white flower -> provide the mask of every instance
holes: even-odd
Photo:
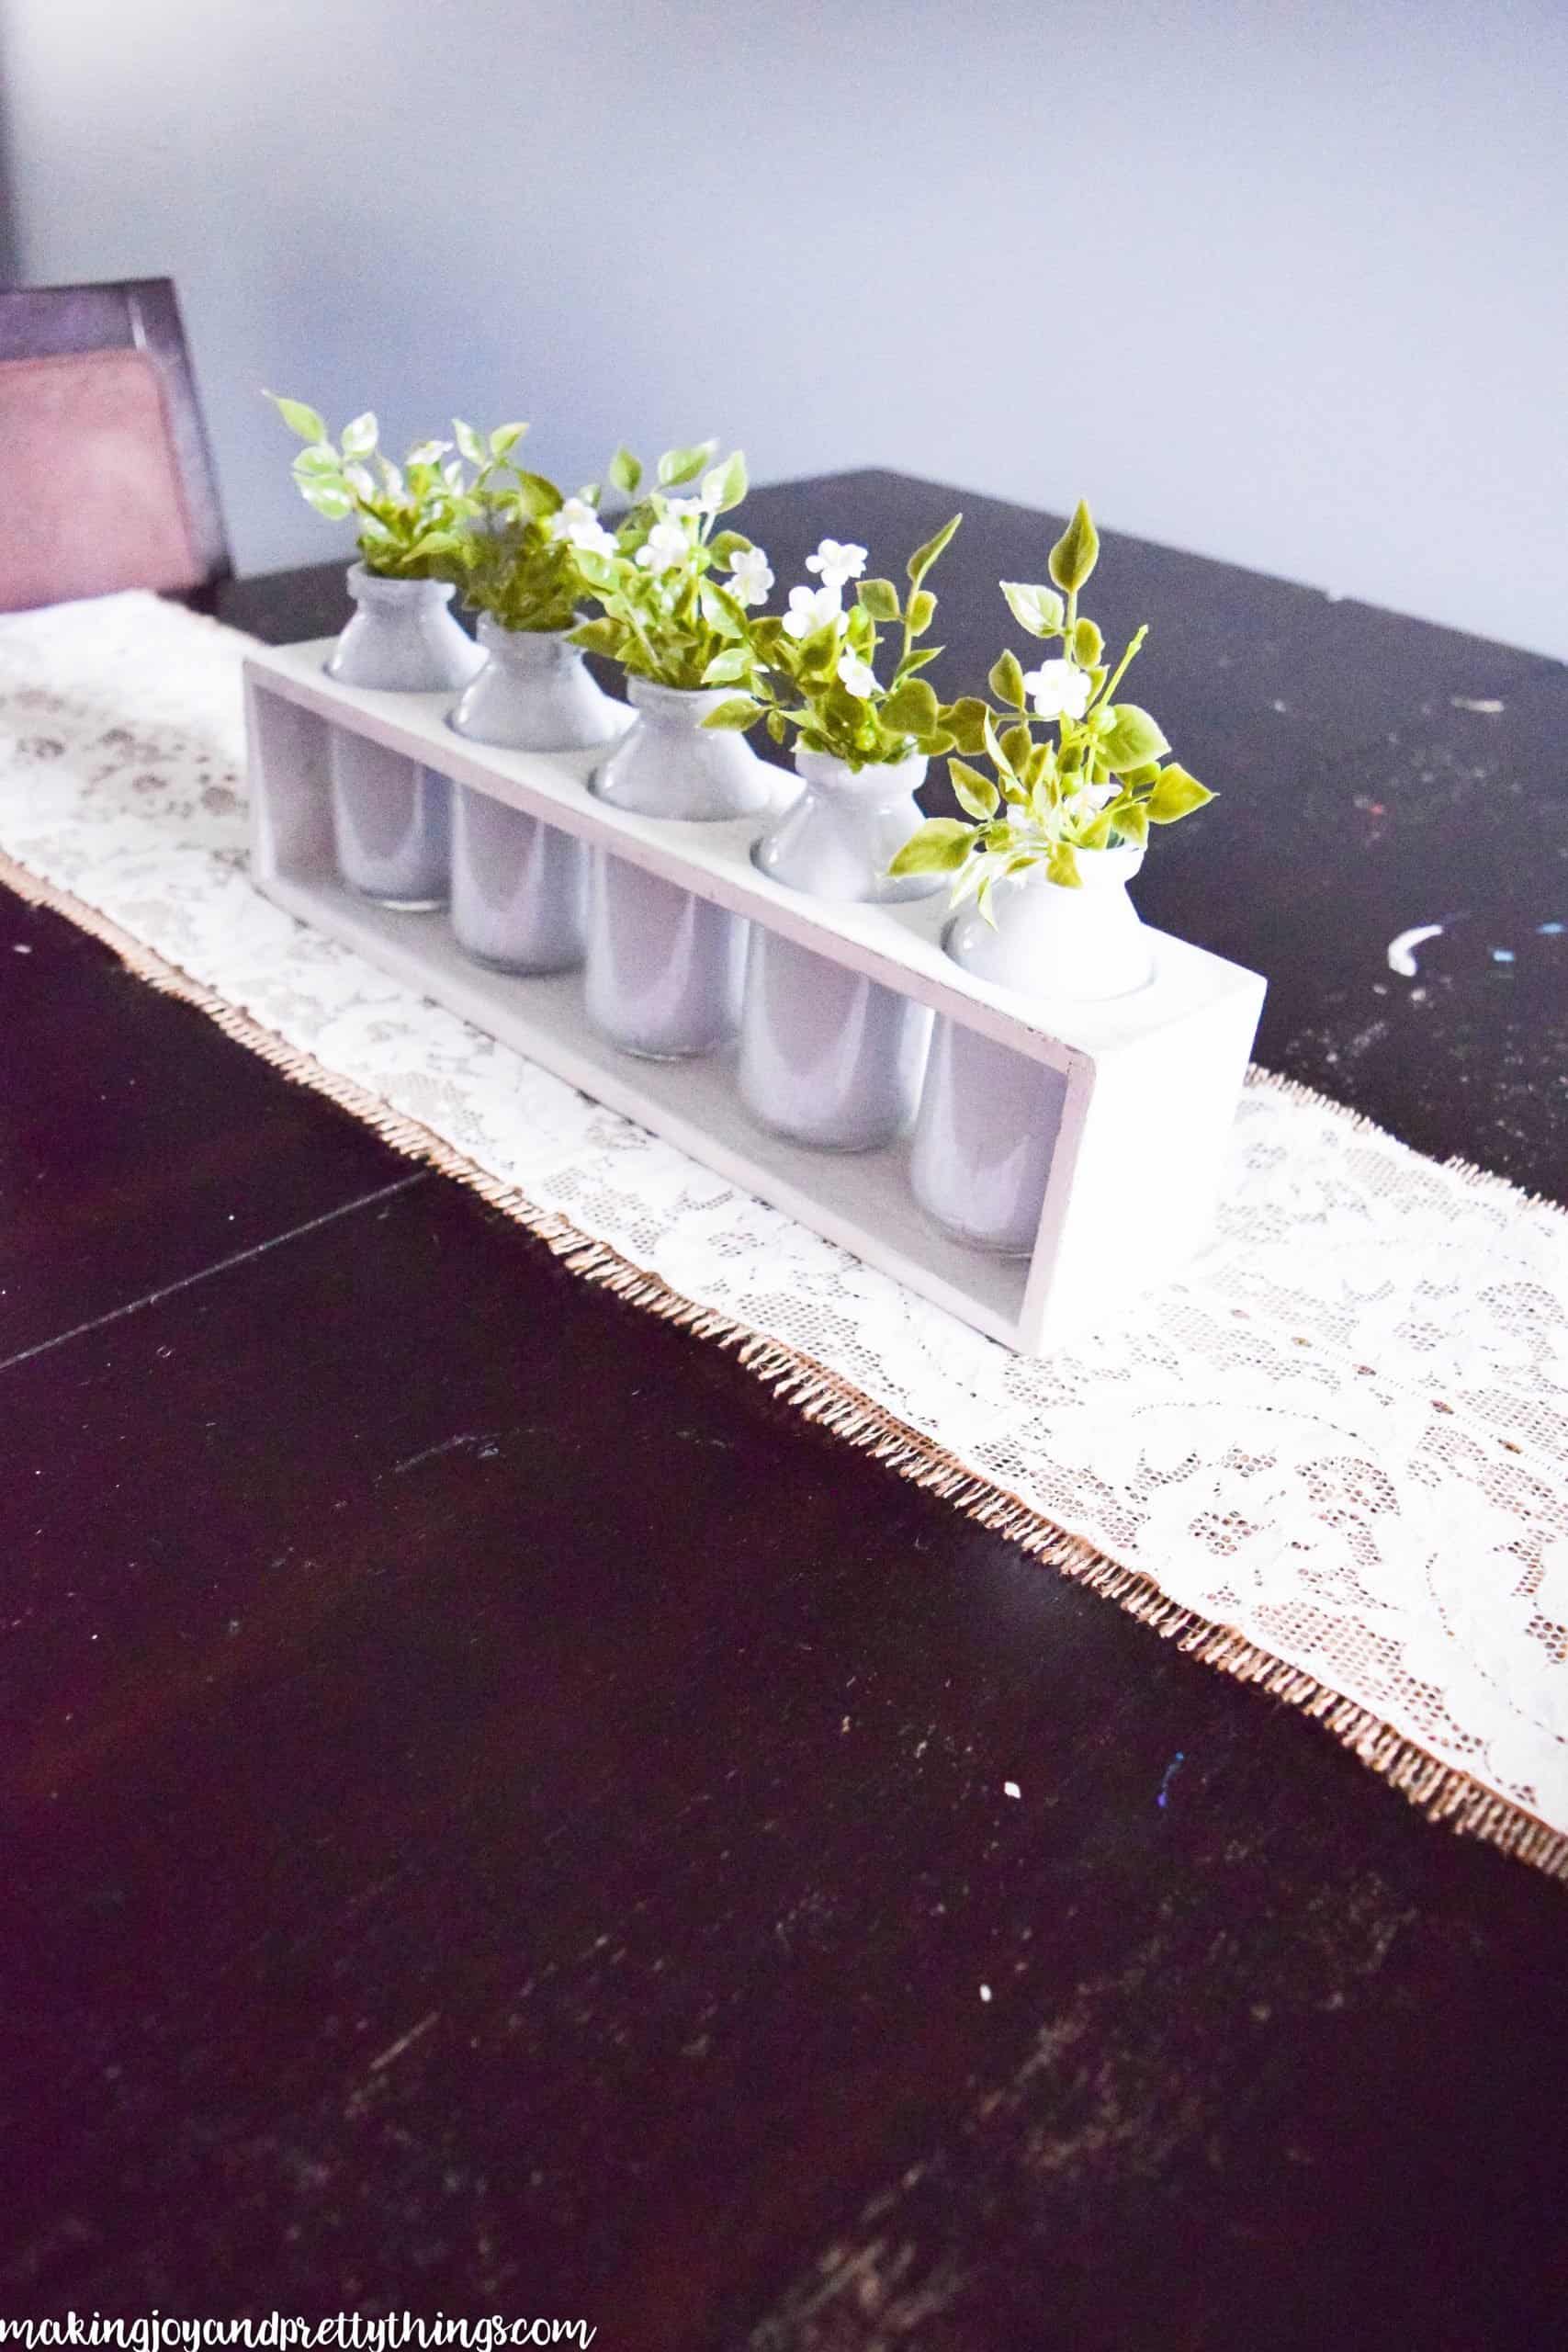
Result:
[[[664,519],[655,524],[645,545],[637,550],[637,561],[639,566],[656,575],[683,565],[690,552],[690,544],[684,526],[678,520]]]
[[[586,526],[597,526],[597,516],[592,505],[581,498],[575,496],[567,499],[546,521],[546,536],[552,540],[569,539],[577,544],[575,534]]]
[[[732,576],[728,585],[738,601],[746,605],[759,605],[764,602],[773,584],[774,576],[763,549],[752,547],[733,550],[728,560]]]
[[[852,695],[863,698],[868,697],[878,691],[878,683],[872,666],[847,650],[840,658],[836,673],[840,681]]]
[[[664,503],[666,515],[682,521],[688,516],[699,516],[705,511],[701,499],[695,496],[672,496],[666,494]]]
[[[452,449],[453,444],[447,440],[432,439],[422,443],[409,452],[407,462],[411,465],[433,465]]]
[[[1024,674],[1022,684],[1032,696],[1036,716],[1047,719],[1065,718],[1080,720],[1086,713],[1093,684],[1088,673],[1070,662],[1060,658],[1044,662],[1037,670]]]
[[[797,586],[790,591],[788,602],[789,608],[784,622],[784,630],[796,639],[803,639],[839,616],[841,611],[840,594],[837,585],[825,584],[815,590],[807,586]]]
[[[616,543],[613,535],[596,517],[591,515],[588,519],[572,523],[566,535],[573,548],[612,557],[616,551]]]
[[[823,538],[814,555],[807,559],[806,569],[818,574],[825,587],[840,590],[848,582],[862,576],[867,557],[866,548],[852,543],[840,543],[831,538]]]
[[[615,551],[615,540],[601,523],[592,504],[578,496],[565,500],[560,508],[548,517],[546,526],[546,536],[556,542],[565,538],[574,548],[612,556]]]

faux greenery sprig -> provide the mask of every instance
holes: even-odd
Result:
[[[747,605],[763,599],[773,579],[764,553],[735,530],[715,531],[717,518],[739,506],[749,486],[744,456],[739,451],[713,464],[717,444],[712,441],[666,452],[658,461],[655,483],[624,517],[610,546],[579,546],[578,570],[600,612],[574,632],[572,642],[620,662],[629,673],[671,687],[690,690],[704,687],[717,656],[747,645]],[[640,462],[622,448],[611,462],[608,480],[625,496],[635,498],[643,480]],[[694,495],[676,495],[693,481],[700,485]]]
[[[1078,594],[1099,560],[1099,539],[1087,505],[1081,501],[1067,529],[1050,552],[1048,569],[1055,587],[1004,582],[1001,589],[1017,622],[1038,640],[1061,643],[1062,651],[1027,674],[1011,650],[1002,652],[987,679],[1002,712],[972,696],[949,707],[942,718],[961,751],[987,758],[996,781],[957,756],[949,762],[954,793],[970,820],[940,818],[925,823],[899,851],[890,869],[895,875],[953,872],[955,902],[975,892],[987,917],[996,880],[1043,862],[1051,881],[1068,888],[1082,886],[1077,852],[1145,843],[1150,825],[1175,823],[1215,797],[1175,761],[1161,763],[1170,745],[1152,716],[1139,706],[1113,698],[1147,634],[1146,623],[1136,631],[1113,669],[1104,662],[1101,631],[1077,610]]]
[[[744,645],[721,650],[706,673],[706,684],[746,684],[747,691],[718,707],[703,723],[709,728],[746,729],[762,718],[773,741],[783,744],[792,734],[802,748],[841,759],[852,769],[899,763],[916,753],[939,754],[955,747],[934,690],[919,673],[942,649],[918,647],[936,614],[937,600],[922,582],[962,522],[956,515],[908,559],[907,602],[890,579],[863,577],[867,549],[825,537],[807,564],[820,584],[792,589],[784,615],[749,618]],[[901,646],[890,681],[885,685],[875,674],[880,623],[901,627]],[[856,581],[856,604],[846,612],[841,603],[842,589]]]
[[[463,601],[513,632],[568,630],[577,622],[592,591],[581,567],[583,554],[614,556],[617,542],[599,518],[602,485],[591,482],[570,497],[545,476],[492,458],[487,466],[482,436],[473,435],[473,452],[464,439],[470,428],[455,424],[460,450],[480,468],[462,503],[468,529],[463,556]]]
[[[345,426],[339,441],[334,441],[320,413],[305,403],[268,393],[286,423],[307,445],[293,462],[294,480],[306,502],[328,519],[357,518],[359,553],[367,570],[382,577],[457,579],[464,551],[462,528],[469,486],[461,457],[449,458],[452,442],[426,439],[410,451],[402,469],[378,451],[378,424],[374,413],[367,411]],[[472,445],[464,454],[481,470],[502,460],[526,427],[513,424],[499,427],[483,447],[467,426],[460,429]]]

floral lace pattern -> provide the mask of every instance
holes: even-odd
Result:
[[[1156,1584],[1165,1598],[1341,1696],[1483,1789],[1568,1834],[1568,1218],[1501,1183],[1427,1161],[1352,1115],[1269,1083],[1249,1087],[1239,1108],[1218,1236],[1187,1276],[1043,1361],[1018,1358],[428,1001],[262,899],[248,884],[239,662],[247,640],[150,596],[131,594],[0,622],[0,848],[327,1068],[350,1077],[475,1163],[700,1306],[807,1356],[1006,1495]]]

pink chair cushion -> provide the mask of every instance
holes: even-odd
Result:
[[[185,511],[157,364],[143,351],[114,350],[0,362],[0,610],[15,610],[133,587],[169,590],[191,587],[203,577]]]

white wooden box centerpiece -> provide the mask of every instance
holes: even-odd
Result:
[[[595,799],[587,782],[606,750],[540,755],[485,747],[462,740],[446,724],[456,695],[378,692],[340,685],[324,672],[333,639],[254,651],[245,662],[254,884],[283,908],[355,947],[371,962],[992,1337],[1034,1354],[1174,1273],[1208,1238],[1235,1110],[1265,992],[1261,977],[1168,934],[1149,933],[1156,975],[1147,987],[1108,1001],[1041,1005],[963,972],[942,951],[947,894],[892,906],[816,901],[773,881],[752,864],[751,847],[772,819],[683,824],[626,813]],[[908,1141],[850,1155],[794,1145],[752,1123],[735,1084],[736,1049],[673,1063],[634,1059],[598,1035],[584,1016],[581,971],[537,977],[493,972],[460,954],[444,912],[397,912],[357,895],[338,878],[329,814],[329,748],[333,729],[347,729],[580,837],[1064,1073],[1066,1095],[1034,1247],[1028,1259],[994,1256],[949,1238],[921,1214],[908,1189]],[[799,788],[780,772],[780,806]]]

